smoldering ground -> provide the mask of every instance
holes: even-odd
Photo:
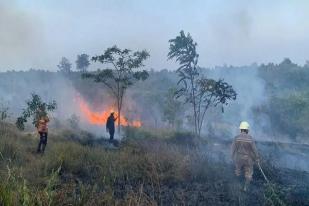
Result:
[[[224,112],[223,114],[220,107],[212,109],[207,113],[203,131],[206,137],[212,139],[218,139],[231,142],[232,138],[238,133],[238,125],[240,121],[247,120],[251,125],[251,133],[258,142],[274,142],[273,146],[270,145],[266,146],[260,145],[263,154],[272,155],[281,166],[284,167],[302,170],[308,170],[305,164],[305,160],[309,152],[305,149],[301,151],[296,147],[291,151],[287,151],[287,147],[275,147],[277,141],[274,137],[271,129],[272,127],[267,116],[263,115],[256,116],[253,109],[263,104],[267,101],[264,82],[259,76],[258,71],[258,67],[253,65],[236,68],[230,68],[226,67],[203,70],[203,75],[210,78],[219,79],[221,78],[233,86],[238,95],[235,101],[224,107]],[[78,101],[78,97],[82,98],[93,112],[101,113],[107,105],[113,104],[112,98],[101,84],[91,82],[81,79],[80,74],[74,72],[70,75],[65,75],[59,72],[48,72],[31,70],[27,72],[6,72],[0,74],[0,94],[1,98],[9,107],[9,112],[12,113],[11,118],[13,122],[25,106],[25,101],[30,98],[31,93],[36,93],[41,96],[44,101],[56,100],[58,108],[51,116],[60,124],[68,124],[68,120],[75,114],[79,119],[79,128],[95,133],[98,137],[107,136],[104,123],[100,124],[91,124],[81,109]],[[127,117],[132,119],[136,118],[142,121],[144,127],[151,128],[163,128],[168,126],[164,121],[162,107],[167,89],[176,85],[177,81],[177,75],[171,72],[165,71],[159,73],[154,72],[152,77],[144,82],[141,82],[134,87],[130,88],[125,99],[124,113]],[[215,145],[211,145],[216,152],[212,155],[223,155],[227,162],[230,162],[229,148],[227,147],[223,150],[219,150]],[[182,130],[190,130],[190,126],[185,117],[183,117],[183,126]],[[190,113],[190,109],[187,104],[183,109]],[[52,126],[54,126],[56,121],[52,121]]]

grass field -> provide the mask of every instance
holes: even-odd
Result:
[[[270,162],[265,160],[263,164],[266,173],[274,184],[275,195],[264,182],[262,177],[256,168],[253,182],[248,192],[242,192],[241,187],[241,182],[234,177],[232,164],[225,161],[220,161],[220,157],[216,159],[209,157],[214,156],[215,151],[205,151],[209,146],[209,142],[194,139],[189,133],[157,132],[151,132],[143,130],[127,129],[125,133],[127,137],[116,147],[111,147],[106,140],[96,139],[90,134],[82,131],[75,132],[67,130],[50,131],[46,153],[42,155],[35,153],[38,140],[36,133],[20,133],[13,125],[1,122],[0,127],[0,201],[1,205],[280,205],[281,200],[287,205],[309,205],[308,174],[292,170],[285,170],[274,167]]]

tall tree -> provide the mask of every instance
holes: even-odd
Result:
[[[197,93],[197,81],[199,74],[197,69],[197,65],[199,56],[196,51],[197,43],[193,41],[193,40],[189,33],[186,37],[185,32],[181,31],[179,36],[174,39],[169,40],[170,46],[168,55],[168,59],[176,58],[176,62],[179,62],[180,66],[177,70],[177,72],[180,78],[178,84],[183,84],[182,88],[176,92],[178,97],[182,96],[185,97],[185,102],[189,102],[193,107],[194,129],[194,133],[196,134],[198,133],[197,112],[196,91]]]
[[[180,87],[175,93],[177,98],[182,97],[184,98],[185,103],[190,103],[193,108],[194,132],[196,136],[200,136],[203,123],[206,111],[211,106],[216,106],[219,104],[225,105],[230,99],[235,100],[236,98],[236,93],[231,86],[226,83],[222,80],[217,81],[203,77],[200,77],[198,70],[198,63],[199,55],[196,51],[197,43],[193,41],[193,40],[190,34],[185,35],[184,31],[181,31],[179,36],[174,39],[169,40],[170,46],[168,55],[168,59],[175,59],[180,65],[176,72],[178,73],[180,80],[179,78],[178,84]]]
[[[67,73],[71,72],[71,69],[72,65],[69,60],[65,57],[62,57],[62,58],[58,65],[56,66],[58,67],[60,72]]]
[[[112,95],[115,99],[117,108],[118,116],[118,132],[120,132],[120,119],[121,111],[123,103],[123,98],[128,87],[132,86],[135,82],[139,80],[143,80],[147,79],[149,75],[147,71],[145,70],[140,71],[139,69],[144,66],[144,61],[149,57],[149,53],[145,50],[132,52],[131,50],[127,49],[121,49],[116,46],[105,49],[104,54],[97,56],[92,57],[92,61],[99,62],[106,66],[106,68],[102,70],[98,70],[95,72],[81,74],[83,78],[88,78],[92,79],[96,82],[103,83],[109,90]]]
[[[85,54],[79,54],[81,55],[77,55],[76,65],[76,69],[83,72],[86,72],[88,67],[89,67],[90,64],[89,59],[89,55]]]

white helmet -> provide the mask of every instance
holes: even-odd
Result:
[[[239,129],[244,130],[249,130],[250,125],[249,124],[248,122],[244,121],[243,120],[240,124]]]

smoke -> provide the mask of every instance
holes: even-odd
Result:
[[[31,93],[35,93],[41,96],[43,101],[48,102],[52,100],[56,100],[58,106],[57,110],[53,114],[53,118],[61,119],[63,120],[69,118],[72,114],[76,114],[77,108],[75,102],[74,104],[75,99],[76,91],[70,82],[65,78],[57,73],[53,73],[41,71],[30,71],[26,72],[11,72],[1,73],[0,78],[0,97],[4,100],[2,101],[8,102],[10,111],[14,117],[19,116],[26,105],[25,101],[30,99]]]
[[[276,166],[280,168],[287,168],[302,171],[309,171],[309,167],[306,163],[309,153],[309,148],[307,144],[297,144],[290,140],[283,144],[284,139],[282,133],[276,141],[273,136],[271,123],[268,116],[258,113],[260,106],[268,103],[264,80],[259,75],[259,67],[254,64],[250,66],[236,67],[217,67],[213,69],[207,69],[202,73],[209,78],[219,79],[223,79],[232,86],[237,93],[237,99],[225,107],[225,112],[221,113],[220,108],[212,109],[208,114],[205,127],[209,135],[209,128],[215,127],[214,131],[211,131],[215,138],[223,137],[230,140],[239,132],[238,126],[241,121],[248,121],[250,125],[250,133],[256,141],[259,152],[262,158],[269,161]],[[204,150],[209,151],[208,155],[218,161],[223,160],[227,162],[231,162],[230,149],[226,144],[218,144],[210,145]],[[220,113],[220,118],[215,118]]]
[[[241,121],[245,120],[249,122],[251,126],[251,133],[255,139],[259,142],[258,146],[262,154],[276,154],[271,159],[277,162],[280,167],[284,167],[308,171],[308,167],[304,163],[309,154],[306,145],[299,145],[305,149],[301,152],[298,146],[291,148],[289,144],[284,147],[278,147],[273,143],[268,143],[271,139],[270,135],[264,134],[265,129],[270,127],[267,117],[256,118],[256,114],[252,110],[267,101],[265,94],[265,86],[263,80],[259,77],[257,65],[238,68],[220,67],[213,69],[204,70],[203,74],[210,78],[218,79],[222,78],[232,86],[238,94],[237,99],[225,108],[225,112],[221,114],[221,108],[216,108],[209,111],[206,117],[206,121],[204,127],[204,132],[208,132],[207,137],[209,137],[209,128],[213,128],[212,133],[217,141],[221,137],[230,140],[239,132],[238,126]],[[70,78],[59,73],[31,70],[27,72],[12,72],[0,73],[0,99],[8,103],[10,112],[15,120],[25,106],[25,101],[30,98],[30,94],[34,92],[41,96],[44,101],[56,100],[58,105],[57,110],[51,114],[51,126],[57,127],[56,122],[61,126],[68,124],[68,120],[73,114],[80,117],[80,128],[91,132],[99,136],[107,136],[105,129],[105,124],[90,124],[87,118],[80,108],[79,96],[83,98],[92,112],[101,112],[112,103],[111,98],[99,84],[95,83],[90,84],[84,80],[80,80],[78,76]],[[123,114],[131,120],[141,120],[145,126],[153,128],[164,128],[167,124],[163,121],[162,114],[162,109],[164,102],[164,98],[165,90],[176,84],[177,77],[175,73],[169,72],[154,72],[150,78],[144,82],[140,82],[127,93],[123,110]],[[206,151],[213,151],[213,158],[224,158],[227,162],[230,158],[229,146],[228,148],[225,143],[219,146],[209,145]],[[261,140],[268,140],[268,142],[261,142]]]
[[[1,65],[10,65],[16,68],[30,68],[34,59],[40,62],[40,57],[43,53],[43,47],[44,43],[43,34],[40,29],[40,21],[34,16],[17,7],[14,3],[14,1],[10,1],[10,4],[2,1],[0,3],[0,55]],[[9,68],[0,68],[1,69],[11,69]],[[19,63],[23,63],[22,65]]]
[[[240,121],[248,121],[251,126],[251,132],[258,140],[262,140],[266,135],[262,133],[270,128],[269,121],[268,117],[264,116],[258,115],[253,110],[264,104],[267,100],[265,93],[265,82],[259,77],[257,65],[250,65],[252,66],[236,67],[217,67],[213,69],[208,69],[204,71],[204,75],[208,78],[212,78],[217,80],[222,79],[232,86],[237,94],[237,98],[235,101],[231,101],[227,106],[224,106],[224,113],[221,113],[221,108],[217,108],[216,110],[211,110],[209,119],[213,119],[212,115],[216,114],[220,116],[220,121],[226,123],[229,128],[226,128],[228,134],[221,134],[216,131],[216,136],[224,135],[225,137],[229,136],[232,137],[237,134],[239,130],[238,128]],[[206,124],[210,124],[214,125],[213,122],[206,121]]]
[[[79,119],[79,125],[81,129],[89,131],[99,136],[106,135],[105,126],[106,120],[112,110],[117,111],[112,97],[99,84],[83,80],[81,80],[80,74],[64,75],[61,73],[31,70],[26,72],[12,72],[0,73],[0,101],[4,103],[8,103],[10,113],[12,113],[12,122],[21,114],[26,105],[25,101],[30,99],[32,93],[38,94],[44,102],[48,102],[54,100],[57,102],[57,109],[51,113],[51,127],[63,127],[70,126],[67,121],[75,114]],[[135,113],[136,104],[131,99],[122,107],[122,114],[120,119],[122,125],[128,125],[138,127],[142,126],[138,114]]]

